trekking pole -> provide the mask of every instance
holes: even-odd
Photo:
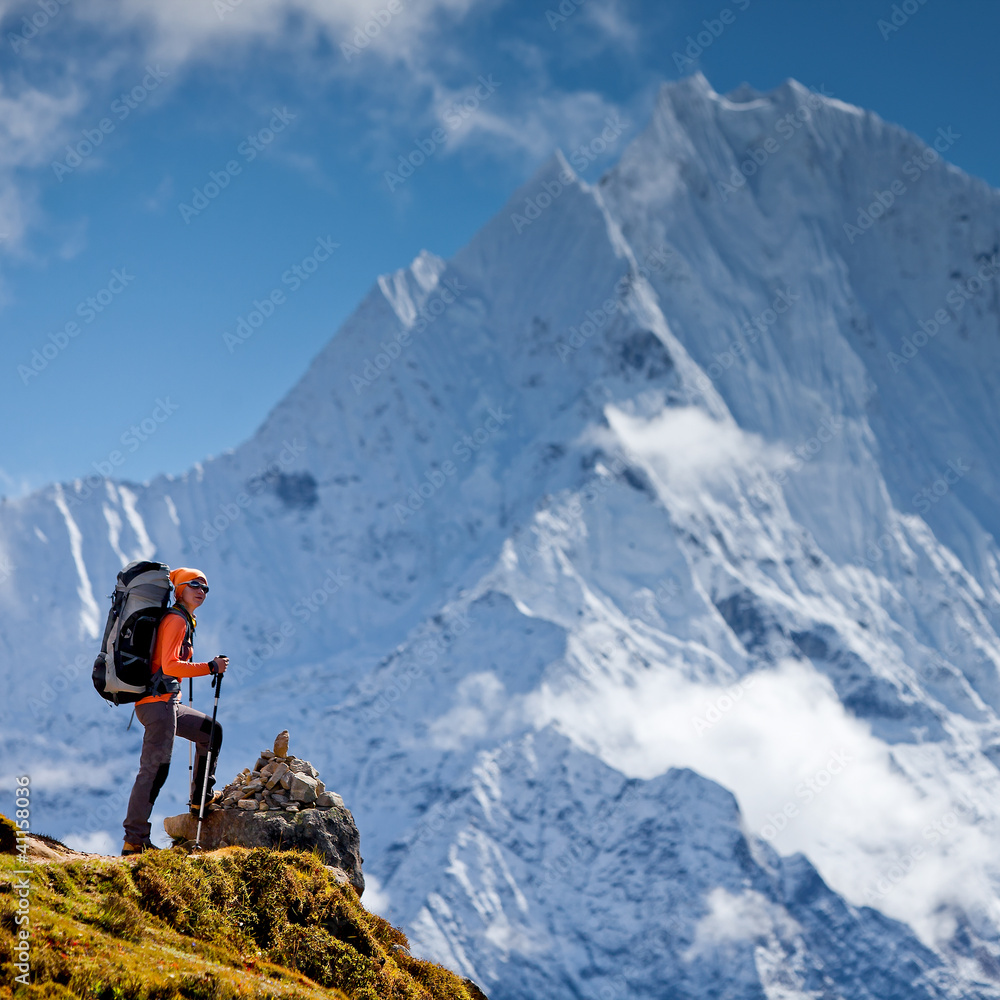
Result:
[[[189,788],[193,783],[193,743],[188,741],[189,757]],[[189,708],[193,708],[193,678],[189,678]]]
[[[221,683],[223,676],[222,672],[213,676],[213,685],[215,693],[209,744],[206,756],[205,767],[199,812],[199,816],[194,848],[200,849],[200,837],[204,815],[205,803],[212,758],[212,750],[214,743],[214,736]]]

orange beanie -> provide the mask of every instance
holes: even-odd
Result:
[[[180,589],[187,583],[200,577],[207,581],[207,578],[203,572],[197,569],[185,567],[178,567],[170,572],[169,576],[175,590],[175,600],[179,595]]]

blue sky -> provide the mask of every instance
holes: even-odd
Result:
[[[627,122],[617,143],[582,173],[593,181],[645,125],[658,85],[699,68],[723,94],[745,81],[765,92],[791,76],[930,138],[943,126],[962,135],[947,155],[956,165],[1000,187],[1000,136],[997,132],[999,5],[989,0],[811,0],[741,0],[677,3],[625,0],[343,0],[82,0],[0,1],[0,426],[0,492],[8,496],[94,473],[118,450],[117,477],[141,481],[161,472],[179,472],[248,438],[381,274],[405,265],[422,249],[453,255],[557,146],[569,154],[600,134],[609,115]],[[255,304],[277,289],[285,294],[264,325],[239,344],[227,337]],[[430,155],[410,177],[387,177],[401,158],[421,145]]]

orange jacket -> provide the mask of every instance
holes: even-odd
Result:
[[[158,628],[151,670],[154,676],[161,668],[164,674],[180,678],[210,675],[211,670],[208,662],[194,662],[190,659],[192,651],[182,649],[186,635],[186,621],[180,614],[164,614]],[[154,695],[141,699],[137,704],[171,700],[176,694],[168,693],[160,695]]]

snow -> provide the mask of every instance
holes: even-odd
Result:
[[[743,90],[721,98],[701,76],[664,87],[649,126],[598,185],[585,185],[556,154],[450,262],[424,252],[410,267],[382,278],[250,441],[181,475],[139,484],[61,485],[0,507],[0,549],[13,574],[0,580],[0,636],[9,701],[0,710],[5,774],[46,761],[36,809],[49,832],[91,845],[116,839],[142,736],[89,689],[99,604],[125,558],[152,557],[205,570],[213,590],[199,619],[198,656],[229,653],[222,773],[242,767],[284,727],[357,816],[375,905],[409,933],[414,949],[477,979],[493,1000],[542,996],[995,997],[1000,979],[1000,565],[998,561],[1000,280],[958,293],[1000,249],[999,194],[940,161],[909,177],[921,141],[873,116],[789,82],[767,95]],[[859,237],[844,228],[898,177],[907,191]],[[156,807],[159,816],[183,807],[187,774],[178,761]],[[741,166],[769,135],[778,147],[740,184]],[[940,308],[953,311],[918,348],[915,334]],[[53,774],[70,775],[76,796],[59,793]],[[904,337],[918,349],[899,364]]]

